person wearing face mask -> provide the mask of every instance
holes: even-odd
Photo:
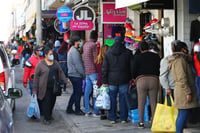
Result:
[[[63,80],[67,85],[67,79],[59,64],[56,60],[54,60],[53,52],[51,48],[46,47],[44,50],[44,59],[40,61],[36,67],[34,79],[33,92],[35,94],[37,94],[38,102],[41,114],[44,115],[44,119],[43,121],[45,125],[49,125],[53,119],[52,115],[52,111],[54,107],[56,100],[56,96],[53,92],[54,84],[58,81]]]
[[[80,46],[80,37],[78,36],[72,36],[71,43],[72,46],[69,51],[67,56],[68,64],[67,62],[68,70],[68,75],[71,82],[73,86],[73,93],[72,93],[69,101],[68,104],[66,111],[66,113],[70,114],[74,113],[77,115],[84,115],[83,111],[80,108],[80,104],[82,92],[82,81],[85,77],[85,72],[82,58],[79,50],[78,49]],[[75,112],[73,109],[73,105],[75,105]]]
[[[34,74],[36,66],[39,62],[39,61],[43,59],[43,53],[41,52],[42,48],[43,47],[37,46],[34,49],[34,53],[29,59],[25,61],[24,70],[23,81],[23,85],[26,89],[27,87],[28,80],[29,78],[29,83],[30,93],[32,96],[33,82],[34,78]]]
[[[25,44],[23,47],[22,54],[23,59],[24,57],[23,66],[24,68],[25,63],[30,57],[32,53],[30,46],[26,43]]]

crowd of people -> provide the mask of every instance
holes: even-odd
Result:
[[[128,109],[125,98],[130,84],[130,81],[135,82],[138,95],[138,107],[139,119],[138,128],[144,128],[144,110],[147,97],[148,96],[150,103],[151,120],[153,120],[157,102],[158,104],[158,92],[161,84],[164,91],[164,95],[172,95],[174,99],[174,105],[178,110],[178,114],[176,122],[176,133],[182,133],[184,127],[188,118],[191,113],[191,109],[199,107],[198,101],[199,97],[197,97],[196,92],[198,88],[195,85],[194,71],[192,71],[193,63],[193,56],[189,54],[186,43],[179,40],[176,40],[171,43],[173,54],[164,58],[161,60],[159,53],[158,42],[151,40],[145,39],[140,43],[138,48],[134,55],[130,50],[125,47],[124,42],[124,37],[122,34],[115,37],[113,46],[109,47],[105,44],[97,51],[97,45],[98,33],[95,31],[91,31],[89,40],[84,44],[79,36],[72,36],[69,43],[56,40],[54,45],[43,45],[32,48],[26,43],[20,54],[20,60],[23,56],[24,64],[23,63],[24,70],[23,84],[26,89],[28,81],[29,82],[30,94],[37,94],[41,114],[44,115],[44,123],[49,125],[52,119],[52,112],[56,99],[56,95],[54,95],[53,90],[54,84],[56,83],[55,79],[61,81],[64,87],[65,92],[69,79],[73,87],[73,92],[67,105],[66,109],[66,113],[71,114],[98,117],[110,120],[110,124],[115,124],[119,119],[122,124],[125,124],[128,120]],[[103,86],[109,88],[109,92],[111,107],[108,111],[96,108],[95,103],[97,97],[95,94],[91,95],[92,92],[95,85],[99,87]],[[83,94],[84,108],[86,110],[81,110],[81,98]],[[118,106],[118,96],[119,98],[119,109]],[[90,100],[92,100],[92,105],[90,104]],[[85,87],[83,88],[85,82]]]

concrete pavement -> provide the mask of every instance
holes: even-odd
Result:
[[[26,96],[28,95],[27,90],[23,88],[22,83],[22,81],[23,69],[19,67],[16,67],[16,80],[18,87],[23,89],[24,95],[21,99],[17,99],[17,107],[14,115],[15,123],[15,133],[33,133],[37,132],[46,133],[56,133],[54,132],[61,133],[133,133],[131,132],[138,133],[151,133],[149,123],[148,123],[144,126],[148,127],[144,129],[138,129],[135,124],[134,124],[130,122],[126,124],[120,124],[122,123],[113,124],[115,125],[110,124],[108,120],[100,120],[100,118],[88,117],[82,116],[78,116],[71,114],[70,115],[65,113],[66,107],[68,103],[69,98],[72,92],[72,87],[68,85],[67,92],[69,93],[65,94],[63,92],[62,96],[57,97],[57,99],[54,110],[53,115],[55,119],[51,125],[50,126],[46,126],[41,122],[37,122],[29,120],[26,116],[26,110],[30,100],[30,96]],[[184,133],[200,133],[200,129],[198,128],[189,128],[184,130]],[[84,110],[83,105],[81,106],[82,110]],[[83,99],[81,99],[81,103],[83,103]]]
[[[70,85],[67,89],[68,94],[62,94],[62,96],[57,97],[56,106],[55,105],[56,110],[59,110],[59,112],[64,120],[69,126],[74,133],[132,133],[133,131],[136,133],[151,133],[149,124],[147,122],[146,124],[147,128],[143,129],[138,129],[136,125],[130,122],[125,124],[118,123],[114,124],[110,124],[109,120],[100,120],[100,118],[98,118],[91,116],[88,117],[84,116],[79,116],[72,114],[68,114],[65,112],[68,101],[70,97],[72,91],[72,87]],[[84,110],[82,104],[82,110]],[[81,103],[83,103],[82,100],[81,98]]]

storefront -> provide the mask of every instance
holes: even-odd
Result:
[[[176,36],[176,30],[175,21],[176,23],[175,14],[175,5],[173,0],[161,0],[163,1],[155,0],[146,1],[148,2],[143,2],[135,5],[129,6],[128,5],[127,12],[127,18],[130,18],[133,22],[132,26],[135,30],[134,35],[143,37],[146,34],[155,34],[158,39],[160,43],[161,55],[162,57],[171,54],[171,44],[170,46],[171,41],[175,40]],[[148,26],[150,27],[148,30]]]
[[[94,30],[99,31],[100,25],[100,21],[99,4],[98,6],[99,1],[93,0],[76,0],[72,1],[66,1],[65,3],[66,5],[71,7],[73,11],[73,16],[72,21],[83,21],[87,20],[92,21],[88,23],[88,26],[90,27],[92,23],[92,28],[84,28],[82,30],[77,28],[72,28],[70,31],[70,36],[76,35],[80,36],[83,41],[85,41],[89,40],[90,32],[92,30]],[[74,27],[75,26],[73,22],[71,23],[70,21],[70,27]],[[77,16],[81,16],[79,18],[75,17]]]

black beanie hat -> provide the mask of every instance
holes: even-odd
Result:
[[[74,45],[75,42],[80,40],[81,38],[79,36],[75,35],[73,36],[72,36],[70,41],[72,46],[73,45]]]

